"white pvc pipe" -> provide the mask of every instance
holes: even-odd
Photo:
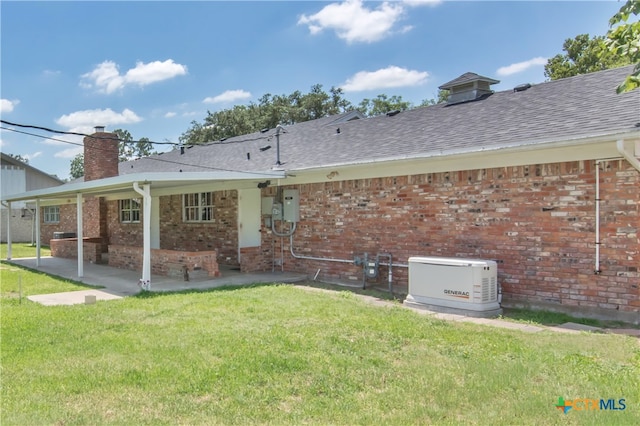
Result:
[[[600,173],[599,175],[600,167],[600,160],[595,162],[596,167],[595,174],[596,172],[595,179],[596,179],[595,188],[596,193],[595,196],[595,266],[594,273],[597,274],[601,273],[600,268],[600,200]]]
[[[40,266],[41,252],[40,225],[40,210],[41,210],[40,206],[39,199],[36,199],[36,210],[35,214],[36,230],[36,266],[38,267]]]

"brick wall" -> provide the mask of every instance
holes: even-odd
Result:
[[[106,202],[101,198],[84,199],[83,210],[83,236],[91,238],[102,238],[106,241],[107,239]],[[49,245],[54,232],[66,232],[77,233],[77,210],[75,204],[66,204],[60,206],[60,221],[57,223],[44,223],[44,208],[41,208],[40,226],[41,244]],[[106,245],[103,245],[103,252],[106,252]]]
[[[190,274],[196,274],[200,271],[206,271],[207,276],[212,277],[216,277],[220,276],[218,264],[216,260],[218,253],[214,250],[210,251],[194,252],[153,249],[151,251],[151,273],[159,275],[170,275],[181,274],[184,266]],[[143,248],[139,247],[116,245],[109,245],[109,266],[125,269],[138,270],[142,270]]]
[[[85,137],[83,141],[84,147],[84,182],[111,177],[118,176],[119,150],[119,143],[115,134],[106,132],[97,132],[90,136]]]
[[[77,238],[72,238],[70,239],[51,239],[50,242],[51,255],[54,257],[73,259],[78,259],[77,246]],[[91,238],[83,238],[83,260],[93,263],[101,263],[102,259],[102,240],[99,238],[95,239]]]
[[[184,223],[182,217],[182,195],[160,197],[160,248],[170,250],[203,251],[214,250],[218,252],[218,263],[237,267],[238,260],[237,191],[217,191],[214,196],[215,201],[214,220],[206,223]]]
[[[637,315],[640,310],[639,283],[640,245],[638,240],[640,192],[639,173],[624,161],[601,162],[601,274],[595,274],[595,166],[593,161],[585,161],[410,176],[300,185],[301,219],[294,237],[294,253],[307,256],[352,259],[355,254],[387,252],[393,255],[395,263],[406,263],[410,256],[468,257],[498,260],[499,281],[503,289],[505,302],[520,303],[568,311],[573,309],[592,312],[619,312]],[[280,241],[285,244],[284,268],[314,275],[320,269],[319,278],[328,281],[360,283],[362,279],[362,269],[350,264],[293,259],[288,252],[289,238],[280,239],[263,229],[263,248],[274,246],[278,255]],[[396,290],[407,289],[407,269],[398,267],[392,271]],[[387,285],[386,267],[382,267],[377,284],[382,287]],[[267,188],[262,195],[274,196],[274,188]]]

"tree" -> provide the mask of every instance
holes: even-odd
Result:
[[[191,126],[179,138],[180,142],[187,145],[195,145],[259,131],[266,128],[273,129],[279,124],[288,125],[333,115],[353,109],[351,103],[343,97],[342,89],[333,87],[326,93],[320,84],[315,84],[306,95],[297,90],[288,95],[273,95],[268,93],[259,98],[257,103],[252,102],[247,105],[237,105],[231,108],[213,112],[208,111],[203,123],[192,121]]]
[[[640,86],[640,21],[629,23],[627,22],[631,14],[638,16],[640,13],[640,0],[628,0],[614,16],[609,20],[610,28],[605,43],[610,53],[614,55],[626,57],[630,63],[635,63],[634,69],[617,88],[617,93],[627,92],[636,89]]]
[[[362,113],[370,117],[385,114],[389,112],[397,110],[402,111],[409,109],[413,106],[409,101],[403,101],[401,96],[396,96],[396,95],[389,97],[384,94],[379,94],[375,99],[368,99],[366,98],[361,101],[358,108]]]
[[[112,132],[117,135],[119,140],[119,161],[121,162],[136,159],[154,154],[153,145],[148,138],[142,138],[136,141],[133,138],[129,131],[121,129],[117,129]]]
[[[19,154],[7,154],[11,157],[17,160],[23,162],[21,163],[27,164],[29,163],[29,159]]]
[[[70,176],[75,179],[79,178],[84,176],[84,155],[81,153],[75,156],[71,161],[70,168]]]
[[[443,103],[447,103],[446,102],[449,96],[449,90],[443,89],[439,89],[437,97],[437,99],[424,99],[419,106],[423,107],[425,106],[429,106]]]
[[[563,50],[567,53],[556,55],[548,60],[545,66],[545,76],[552,80],[614,68],[631,63],[629,57],[610,50],[605,43],[605,37],[601,36],[597,36],[590,39],[588,34],[581,34],[572,39],[566,39],[563,45]]]
[[[142,138],[136,141],[133,138],[129,131],[121,129],[117,129],[112,132],[116,134],[119,140],[119,161],[122,162],[151,155],[156,153],[153,149],[153,143],[147,138]],[[71,160],[70,169],[70,176],[75,179],[84,176],[84,156],[82,153],[77,155]]]

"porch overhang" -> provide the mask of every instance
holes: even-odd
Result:
[[[66,204],[75,202],[78,194],[116,199],[116,198],[137,197],[134,187],[134,183],[141,185],[149,184],[155,195],[168,195],[186,193],[191,188],[207,187],[211,190],[228,189],[236,189],[254,187],[257,183],[265,180],[286,178],[285,171],[273,171],[261,172],[222,171],[206,172],[174,172],[164,173],[160,172],[128,174],[86,182],[76,182],[54,187],[13,194],[2,197],[2,202],[10,202],[39,200],[45,205],[52,202]]]
[[[56,187],[36,190],[2,197],[2,202],[10,206],[11,202],[24,201],[36,201],[36,266],[40,267],[40,220],[39,211],[41,206],[67,204],[76,204],[78,271],[78,278],[83,277],[83,249],[82,204],[84,198],[101,197],[113,199],[137,198],[141,197],[145,200],[142,213],[144,246],[143,265],[143,275],[140,281],[148,286],[150,282],[150,249],[151,197],[178,194],[234,189],[255,188],[258,184],[267,180],[277,180],[286,178],[286,172],[276,170],[263,172],[222,171],[206,172],[131,173],[87,182],[76,182]],[[7,259],[11,260],[11,245],[10,232],[7,236]],[[11,228],[11,215],[8,215],[7,229]]]

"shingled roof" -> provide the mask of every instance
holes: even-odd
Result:
[[[290,171],[341,165],[345,166],[377,161],[387,161],[433,155],[445,156],[465,153],[481,155],[487,150],[561,143],[578,139],[638,131],[640,120],[640,90],[618,95],[615,88],[631,70],[631,66],[537,84],[523,91],[509,90],[495,93],[485,99],[452,105],[441,104],[407,110],[396,115],[341,121],[347,115],[334,116],[287,126],[279,134],[281,160],[285,170]],[[272,129],[264,133],[257,133],[230,138],[224,141],[189,147],[180,155],[180,150],[120,164],[120,174],[165,171],[177,172],[204,171],[211,169],[254,171],[268,171],[275,165],[276,131]]]

